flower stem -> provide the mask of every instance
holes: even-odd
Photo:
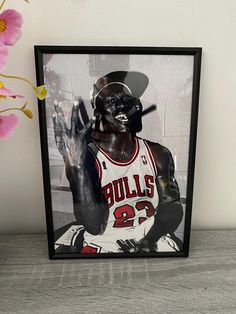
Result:
[[[16,110],[23,111],[27,105],[27,101],[25,104],[24,102],[24,105],[20,107],[13,107],[1,110],[0,109],[0,113],[1,113],[12,110]]]
[[[2,4],[0,6],[0,11],[2,9],[4,4],[6,1],[7,0],[3,0]]]
[[[7,75],[0,73],[0,76],[6,78],[18,79],[24,81],[30,85],[31,87],[35,88],[35,85],[30,81],[24,78],[17,76]]]
[[[0,110],[0,114],[1,113],[12,110],[17,110],[21,111],[23,110],[19,107],[10,107],[12,108],[3,109],[5,110]]]

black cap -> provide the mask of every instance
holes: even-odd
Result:
[[[107,74],[102,77],[99,78],[94,86],[94,95],[97,94],[106,95],[110,93],[111,92],[119,92],[123,90],[127,91],[127,87],[128,87],[128,91],[130,91],[132,96],[137,97],[135,98],[140,98],[146,89],[148,85],[149,81],[148,77],[144,74],[140,72],[132,71],[116,71]],[[114,84],[117,82],[119,84]]]

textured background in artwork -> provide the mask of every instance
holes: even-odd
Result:
[[[93,85],[99,77],[116,70],[124,70],[139,71],[145,73],[149,79],[149,84],[141,99],[144,109],[153,104],[157,104],[157,110],[143,117],[143,130],[137,135],[143,138],[159,143],[167,147],[171,152],[173,156],[176,170],[175,175],[179,185],[182,202],[184,207],[186,195],[189,139],[191,110],[192,88],[193,56],[141,55],[77,55],[54,55],[49,62],[45,62],[46,72],[50,74],[53,70],[53,75],[48,74],[48,90],[54,85],[56,90],[48,97],[46,105],[47,109],[47,114],[50,166],[50,176],[52,188],[52,199],[54,222],[55,229],[74,220],[72,199],[70,191],[61,191],[61,188],[68,187],[68,182],[65,175],[64,164],[55,144],[53,133],[51,115],[54,110],[54,98],[61,94],[65,100],[60,103],[63,109],[68,122],[70,124],[70,114],[75,97],[81,96],[84,101],[87,112],[90,117],[92,116],[92,110],[89,98],[89,95]],[[183,229],[183,222],[178,231],[182,233]],[[49,60],[46,54],[44,60]]]

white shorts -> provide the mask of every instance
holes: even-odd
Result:
[[[84,233],[84,237],[82,253],[118,253],[122,252],[120,246],[115,242],[118,240],[129,240],[131,239],[137,242],[144,238],[149,231],[152,226],[154,222],[154,215],[135,228],[118,229],[115,233],[113,229],[109,232],[106,230],[104,234],[95,236],[90,234],[87,232]],[[84,229],[83,225],[72,225],[55,243],[55,249],[61,245],[68,246],[74,246],[77,238]],[[174,252],[179,251],[177,244],[171,238],[168,234],[159,239],[157,243],[157,252]]]
[[[83,248],[84,253],[117,253],[122,252],[120,247],[117,243],[117,240],[123,240],[123,241],[132,239],[138,242],[144,238],[147,234],[152,226],[154,222],[154,215],[145,221],[141,224],[135,227],[129,228],[121,228],[117,229],[113,228],[105,230],[104,234],[94,236],[85,231],[84,238],[84,250]],[[174,241],[173,241],[169,235],[161,237],[157,243],[157,248],[158,252],[164,252],[179,251],[178,247]]]

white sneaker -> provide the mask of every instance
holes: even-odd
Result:
[[[171,238],[169,234],[163,236],[158,240],[157,245],[157,251],[160,252],[174,252],[179,251],[179,248],[175,241]]]

